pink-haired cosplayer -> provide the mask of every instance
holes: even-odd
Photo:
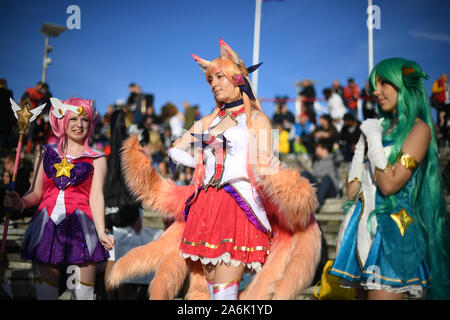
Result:
[[[135,248],[116,262],[109,280],[114,287],[124,280],[155,270],[155,276],[149,287],[150,299],[172,299],[181,287],[185,278],[189,273],[189,283],[186,299],[293,299],[296,294],[310,285],[319,259],[321,243],[321,234],[313,215],[317,204],[314,188],[294,170],[283,168],[272,153],[271,124],[256,100],[247,75],[260,65],[246,68],[240,57],[220,38],[221,56],[210,62],[192,55],[203,71],[215,97],[217,107],[212,114],[206,116],[194,124],[169,150],[169,155],[174,162],[195,168],[193,184],[189,186],[179,186],[158,174],[142,151],[137,138],[131,137],[124,144],[122,158],[126,182],[144,205],[177,219],[160,238],[144,246]],[[252,281],[242,293],[238,294],[239,283],[244,271],[256,273]]]
[[[25,234],[21,251],[23,259],[32,260],[35,277],[36,299],[57,299],[59,291],[59,277],[64,268],[71,265],[78,266],[70,272],[76,271],[75,280],[70,288],[75,299],[93,299],[95,275],[95,263],[106,260],[109,256],[108,252],[115,240],[105,233],[104,220],[103,184],[106,172],[106,161],[105,154],[88,147],[88,141],[97,120],[97,114],[92,101],[74,97],[62,102],[56,98],[50,98],[52,105],[49,116],[52,129],[59,140],[58,144],[41,145],[41,151],[36,159],[32,187],[22,199],[18,194],[13,192],[6,195],[4,205],[18,210],[39,204],[38,210],[33,217]]]
[[[54,97],[49,99],[53,106],[50,111],[49,120],[54,134],[58,139],[58,152],[64,156],[67,143],[66,132],[70,120],[70,116],[66,116],[66,113],[70,111],[78,115],[86,115],[90,122],[89,130],[83,144],[86,152],[94,157],[102,154],[94,150],[89,145],[89,137],[91,136],[96,124],[98,120],[98,115],[95,106],[95,100],[91,100],[73,97],[65,101],[61,101]]]

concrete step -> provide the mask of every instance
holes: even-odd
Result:
[[[26,227],[25,225],[18,228],[13,228],[9,227],[8,229],[7,238],[16,237],[23,237],[25,233],[26,229]]]
[[[32,265],[31,261],[10,261],[8,264],[8,269],[13,270],[31,270],[32,266]]]
[[[23,262],[22,258],[21,260],[21,256],[20,252],[7,252],[7,259],[9,263],[14,262]]]
[[[144,209],[143,220],[143,226],[146,227],[157,229],[164,229],[164,222],[161,214],[153,210],[148,209]]]
[[[325,222],[321,223],[319,221],[319,224],[323,233],[334,233],[336,234],[340,231],[339,230],[341,223],[340,221],[328,221],[328,223]]]
[[[317,220],[320,225],[320,223],[335,222],[339,222],[339,223],[343,221],[345,217],[345,215],[338,213],[320,213],[315,215],[315,219]]]
[[[29,281],[33,280],[33,273],[31,269],[10,269],[12,268],[5,270],[5,273],[9,281],[25,280],[29,280]]]
[[[303,291],[302,293],[298,294],[295,298],[295,300],[318,300],[314,297],[313,290],[313,286],[311,286]],[[320,290],[320,285],[319,287],[315,290]]]

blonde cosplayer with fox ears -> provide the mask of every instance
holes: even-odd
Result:
[[[130,188],[146,206],[175,217],[176,221],[159,239],[147,245],[134,249],[116,263],[109,278],[111,285],[117,285],[125,279],[152,270],[157,272],[149,288],[150,299],[171,299],[180,287],[186,274],[191,278],[186,299],[290,299],[311,284],[320,254],[321,234],[313,215],[317,202],[314,188],[294,170],[284,168],[272,154],[271,124],[255,97],[247,75],[261,64],[247,68],[238,56],[223,40],[219,39],[221,56],[211,62],[192,55],[204,73],[216,102],[216,107],[213,113],[196,122],[169,150],[169,155],[175,163],[195,168],[192,184],[188,186],[179,186],[159,176],[143,153],[135,138],[130,138],[125,144],[122,158],[125,178]],[[254,273],[255,277],[245,291],[239,293],[239,285],[244,272]]]

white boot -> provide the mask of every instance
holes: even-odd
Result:
[[[56,287],[52,285],[45,281],[46,280],[41,277],[37,277],[39,278],[35,279],[35,285],[34,283],[35,288],[36,298],[38,300],[57,300],[59,295],[58,294],[59,292],[58,287]]]
[[[214,299],[213,292],[213,281],[211,280],[206,279],[207,284],[210,298],[212,300]]]
[[[221,284],[214,284],[213,291],[213,300],[237,300],[238,295],[239,281],[237,279]]]
[[[76,300],[94,300],[94,284],[89,284],[78,281],[77,282],[74,289],[73,287],[72,291],[72,297]]]
[[[41,275],[39,265],[33,261],[32,265],[32,269],[34,276],[34,283],[36,299],[39,300],[57,300],[59,295],[59,290],[58,286],[51,284]]]

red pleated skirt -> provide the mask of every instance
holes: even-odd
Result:
[[[200,259],[204,264],[222,262],[228,263],[231,257],[231,262],[236,265],[237,261],[243,264],[251,271],[257,271],[265,262],[270,249],[270,240],[268,235],[260,230],[248,220],[245,213],[237,203],[233,197],[222,188],[218,190],[213,187],[209,187],[207,191],[203,189],[200,190],[195,200],[190,206],[187,216],[186,226],[184,232],[181,243],[181,251],[184,257],[188,257],[194,260]]]

